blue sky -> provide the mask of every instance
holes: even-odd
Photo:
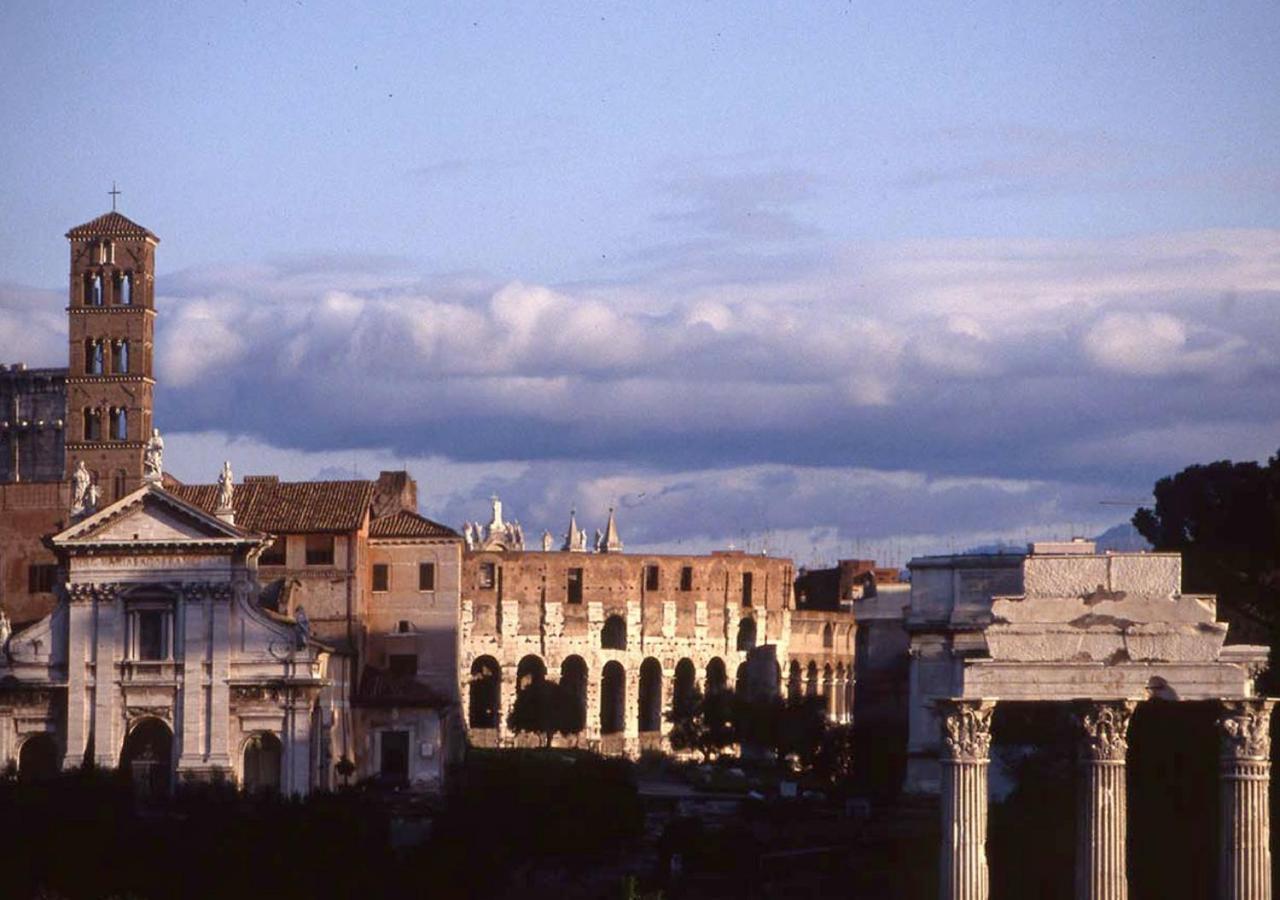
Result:
[[[122,186],[121,211],[160,234],[160,423],[174,436],[171,467],[183,478],[211,478],[224,454],[243,472],[274,468],[291,477],[406,463],[422,478],[427,511],[453,522],[483,514],[483,496],[498,489],[529,530],[563,530],[562,508],[625,507],[637,546],[748,544],[820,559],[895,546],[909,551],[1103,526],[1123,516],[1098,500],[1143,497],[1156,477],[1198,459],[1263,457],[1280,447],[1280,103],[1280,8],[1272,4],[378,4],[301,3],[190,6],[22,4],[7,14],[0,105],[9,115],[0,151],[0,357],[59,364],[66,229],[103,211],[112,178]]]

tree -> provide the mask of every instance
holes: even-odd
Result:
[[[541,679],[529,683],[518,692],[511,712],[508,717],[508,727],[517,732],[541,734],[544,739],[544,746],[549,747],[555,733],[567,735],[581,730],[583,724],[581,707],[578,696],[571,688],[556,681]]]
[[[727,690],[715,690],[704,697],[700,689],[695,688],[683,696],[679,697],[665,716],[672,726],[669,737],[672,747],[677,750],[692,750],[702,754],[704,762],[709,761],[713,753],[718,753],[735,742],[736,736],[733,724],[734,704],[733,694]]]
[[[1232,627],[1234,640],[1263,640],[1275,645],[1280,632],[1280,452],[1262,466],[1255,462],[1236,463],[1225,461],[1193,466],[1155,483],[1155,509],[1139,508],[1132,520],[1135,527],[1158,550],[1182,553],[1184,589],[1191,593],[1212,593],[1218,595],[1220,614]]]

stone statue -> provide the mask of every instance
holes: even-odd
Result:
[[[71,479],[72,491],[71,516],[81,515],[85,512],[86,502],[91,484],[91,477],[83,459],[77,463]]]
[[[10,620],[6,613],[0,608],[0,648],[5,647],[12,632],[12,628]]]
[[[218,513],[233,511],[234,490],[232,469],[229,461],[225,461],[218,479]]]
[[[100,491],[96,484],[91,483],[86,492],[84,503],[83,512],[87,515],[96,511],[100,497]]]
[[[148,441],[144,452],[143,469],[143,477],[144,481],[157,483],[161,481],[163,470],[163,455],[164,443],[158,428],[153,428],[152,435]]]
[[[298,648],[305,647],[307,639],[310,637],[311,629],[309,618],[303,606],[299,605],[295,610],[294,617],[297,624],[298,634]]]
[[[545,552],[551,552],[553,549],[554,539],[552,533],[548,530],[544,530],[542,538],[542,550]]]
[[[597,552],[603,552],[604,536],[601,529],[597,528],[595,531],[594,546],[594,550]]]

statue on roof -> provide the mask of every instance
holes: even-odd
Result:
[[[70,514],[74,517],[84,515],[86,507],[86,502],[91,484],[91,476],[83,459],[80,459],[73,471],[71,482],[72,493]]]
[[[218,503],[217,510],[218,514],[229,513],[233,510],[234,493],[233,474],[229,460],[224,462],[218,481]]]
[[[549,530],[544,530],[542,537],[542,550],[545,552],[552,552],[554,545],[554,538],[552,534]]]
[[[163,468],[163,457],[164,443],[158,428],[153,428],[151,437],[146,444],[143,461],[143,481],[158,483],[162,480]]]
[[[100,490],[96,484],[90,483],[85,495],[83,511],[86,516],[97,511],[100,495]]]

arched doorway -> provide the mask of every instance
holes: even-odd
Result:
[[[546,668],[541,658],[535,655],[527,655],[521,659],[518,665],[516,683],[517,693],[532,685],[544,682],[546,674]]]
[[[616,614],[608,616],[602,628],[601,635],[601,649],[608,649],[625,650],[627,641],[627,628],[626,621],[622,616]]]
[[[727,674],[725,664],[722,659],[716,657],[709,661],[706,668],[706,695],[709,695],[726,690],[727,686]]]
[[[172,780],[173,733],[164,721],[154,718],[143,718],[130,729],[123,746],[120,767],[132,783],[137,794],[142,797],[166,797],[171,792]]]
[[[673,697],[673,704],[676,710],[683,712],[687,711],[692,702],[693,695],[696,689],[696,672],[693,662],[687,658],[683,658],[677,663],[674,674]]]
[[[625,671],[618,661],[610,661],[603,667],[601,685],[601,734],[606,735],[621,733],[624,728],[625,693]]]
[[[469,688],[468,720],[470,728],[494,728],[498,726],[500,703],[500,669],[495,659],[490,656],[481,656],[474,661],[471,668],[471,676]]]
[[[639,732],[656,732],[660,730],[662,699],[662,674],[661,665],[656,658],[649,657],[643,661],[640,671],[638,706]]]
[[[19,753],[18,770],[19,779],[25,782],[46,780],[58,775],[58,749],[56,741],[52,735],[45,733],[31,735],[22,745]]]
[[[575,726],[570,730],[575,733],[579,732],[585,727],[588,671],[585,661],[580,656],[574,655],[566,658],[562,663],[560,680],[561,685],[575,697],[577,702]]]
[[[269,732],[252,735],[245,745],[243,759],[243,787],[247,793],[278,793],[281,785],[282,744],[277,736]]]

